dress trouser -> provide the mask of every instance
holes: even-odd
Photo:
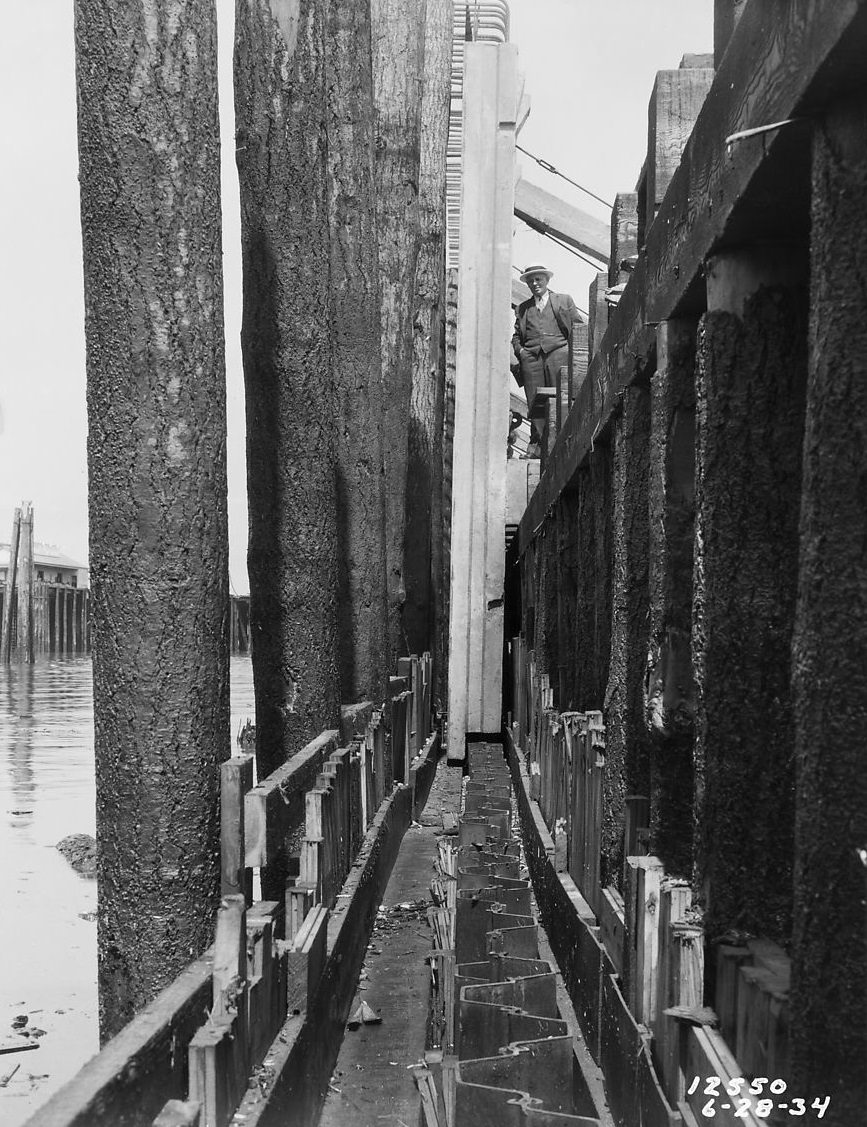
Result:
[[[568,364],[568,343],[546,355],[532,356],[524,352],[520,361],[520,369],[527,401],[530,406],[538,388],[544,386],[556,387],[559,369]],[[544,425],[544,419],[532,423],[535,440],[539,441]]]

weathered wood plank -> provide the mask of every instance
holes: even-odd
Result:
[[[627,282],[632,272],[621,269],[621,262],[638,254],[638,192],[617,193],[612,210],[610,235],[611,245],[608,279],[610,286]]]
[[[515,186],[514,214],[537,231],[547,232],[603,263],[609,263],[609,232],[606,224],[557,196],[521,178]]]
[[[153,1127],[199,1127],[201,1106],[196,1102],[190,1102],[173,1099],[167,1102],[160,1113],[153,1122]]]
[[[646,230],[650,230],[659,205],[662,201],[680,161],[681,155],[687,142],[714,77],[713,69],[690,69],[660,70],[656,76],[648,110],[648,128]]]
[[[241,894],[245,896],[247,903],[252,903],[252,873],[246,866],[245,825],[245,795],[252,789],[254,756],[250,754],[234,755],[220,766],[221,789],[220,793],[221,893],[223,897]]]
[[[260,1064],[284,1020],[286,1013],[285,958],[276,957],[277,926],[283,910],[282,905],[275,901],[259,902],[246,916],[249,1050],[251,1069]]]
[[[605,1075],[610,1107],[615,1123],[620,1127],[627,1127],[640,1121],[638,1068],[640,1056],[648,1038],[647,1030],[633,1018],[620,991],[616,978],[603,973],[601,1006],[600,1063]]]
[[[603,889],[599,901],[599,920],[601,936],[607,951],[618,973],[622,974],[624,962],[625,924],[624,905],[623,898],[614,887]]]
[[[605,292],[608,287],[608,275],[606,271],[599,271],[591,283],[589,289],[589,357],[591,362],[600,349],[609,321],[609,308],[605,298]]]
[[[224,898],[218,911],[214,948],[212,1010],[213,1016],[231,1016],[237,1010],[237,1000],[247,976],[246,953],[246,924],[245,899],[241,894]]]
[[[290,1013],[306,1012],[318,988],[325,964],[327,939],[328,911],[321,904],[310,909],[302,926],[292,942],[285,945],[287,961],[287,1006]]]
[[[706,1091],[708,1078],[718,1077],[721,1082],[718,1089],[724,1091],[734,1077],[742,1075],[738,1064],[734,1061],[721,1038],[712,1030],[699,1026],[690,1026],[685,1035],[685,1075],[687,1079],[687,1094],[684,1102],[692,1111],[699,1123],[707,1123],[707,1116],[702,1116],[702,1108],[707,1104],[709,1097]],[[752,1113],[751,1106],[755,1104],[757,1097],[743,1098],[729,1100],[715,1099],[714,1104],[715,1115],[714,1122],[719,1127],[760,1127],[766,1120],[760,1120]],[[702,1080],[691,1094],[689,1090],[696,1076]]]
[[[247,793],[245,800],[246,851],[246,866],[256,867],[272,863],[283,849],[286,833],[302,821],[304,816],[304,794],[314,785],[327,756],[338,748],[338,730],[329,730],[322,733],[289,760]]]
[[[210,1019],[197,1033],[188,1046],[190,1100],[201,1105],[201,1122],[204,1127],[227,1127],[247,1088],[248,1068],[246,1046],[245,1011],[241,1010],[236,1016]]]
[[[341,706],[341,719],[340,740],[341,744],[348,744],[362,737],[373,716],[374,706],[372,702],[367,701],[359,703]]]
[[[658,942],[657,911],[659,906],[661,881],[664,874],[663,865],[657,857],[628,857],[628,865],[637,872],[637,894],[635,928],[636,942],[635,985],[635,1015],[638,1020],[650,1022],[654,1017],[658,987]]]

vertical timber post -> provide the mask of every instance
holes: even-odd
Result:
[[[158,7],[142,0],[76,0],[75,24],[88,390],[88,447],[91,574],[94,594],[94,695],[96,774],[100,1033],[108,1038],[211,942],[219,893],[219,762],[229,756],[228,603],[225,386],[216,30],[214,0],[172,0]]]
[[[18,574],[17,639],[16,655],[19,661],[30,663],[34,662],[33,578],[34,574],[33,561],[33,506],[26,502],[22,507],[20,533]]]
[[[648,504],[649,526],[649,634],[645,696],[645,718],[651,741],[648,788],[650,798],[650,822],[654,853],[664,856],[669,874],[691,877],[693,862],[693,757],[695,701],[691,648],[691,637],[695,511],[695,323],[691,318],[665,321],[657,327],[657,368],[651,379],[651,423]]]
[[[638,193],[617,193],[612,211],[611,226],[611,251],[609,261],[608,284],[612,286],[628,281],[631,271],[620,269],[620,263],[638,253]]]
[[[806,246],[798,243],[757,246],[719,254],[706,263],[708,308],[699,328],[696,388],[696,511],[692,651],[698,698],[695,754],[696,820],[702,830],[696,846],[698,868],[709,896],[706,920],[710,940],[734,925],[784,944],[791,928],[794,815],[794,733],[790,686],[792,632],[797,584],[798,526],[807,347]]]
[[[66,611],[65,588],[62,584],[55,584],[55,595],[58,636],[57,649],[58,653],[65,653],[67,644],[66,633]]]
[[[623,827],[625,823],[625,800],[628,793],[642,793],[647,769],[647,737],[643,721],[643,683],[646,666],[648,602],[648,476],[650,416],[650,396],[647,387],[630,386],[623,393],[621,413],[614,426],[614,445],[612,543],[611,641],[608,685],[605,693],[606,769],[603,775],[602,886],[617,882],[623,867]]]
[[[331,310],[326,145],[325,0],[302,0],[294,6],[259,0],[237,0],[235,54],[236,157],[241,195],[243,286],[242,347],[246,395],[250,535],[248,556],[251,590],[251,633],[256,701],[256,752],[259,779],[270,773],[324,729],[339,728],[341,696],[337,651],[338,548],[335,455],[335,412],[329,320],[321,311]],[[283,898],[283,873],[275,871],[264,876],[263,895],[270,900]]]
[[[441,472],[444,378],[446,164],[450,102],[452,51],[452,0],[427,0],[421,126],[419,188],[420,241],[416,273],[406,503],[404,563],[406,598],[404,624],[409,653],[421,654],[431,646],[442,601],[438,577],[442,535]]]
[[[348,4],[340,0],[326,0],[325,70],[326,74],[327,170],[332,359],[335,413],[338,592],[338,659],[343,703],[371,700],[379,705],[387,696],[387,679],[391,670],[385,559],[386,529],[383,429],[384,396],[381,345],[381,294],[376,223],[375,146],[370,1]]]
[[[412,355],[415,278],[419,246],[419,183],[421,110],[426,0],[370,0],[372,31],[374,98],[376,130],[376,211],[382,293],[381,316],[383,376],[385,398],[383,422],[386,475],[386,559],[388,571],[389,620],[393,667],[396,657],[408,653],[403,624],[403,609],[406,598],[404,556],[409,430],[412,390]]]
[[[657,72],[648,110],[648,123],[647,176],[644,227],[645,232],[649,230],[679,163],[684,149],[714,78],[714,68],[681,67],[675,70],[665,70]]]
[[[2,640],[2,661],[7,664],[11,658],[13,634],[14,630],[18,567],[22,515],[21,508],[17,507],[14,512],[12,531],[10,539],[9,562],[7,570],[4,598]]]
[[[791,1030],[792,1063],[791,1088],[833,1096],[823,1122],[838,1127],[858,1122],[867,1103],[865,1060],[867,1037],[864,1020],[865,985],[864,870],[858,851],[867,848],[867,773],[864,769],[864,718],[867,713],[867,578],[865,567],[867,467],[859,454],[867,439],[867,302],[859,265],[867,254],[867,235],[861,206],[867,187],[867,102],[862,94],[851,102],[833,107],[814,131],[809,344],[800,536],[800,567],[793,650],[797,810]],[[839,278],[848,278],[846,300],[840,301]]]
[[[589,288],[589,320],[588,337],[589,359],[592,360],[598,352],[608,324],[608,305],[605,299],[605,292],[608,286],[608,271],[598,271]]]
[[[465,48],[463,177],[461,223],[452,518],[448,754],[454,759],[464,759],[466,732],[498,732],[501,724],[506,450],[509,414],[507,385],[511,283],[511,232],[514,188],[515,128],[518,104],[517,49],[510,44],[467,43]]]

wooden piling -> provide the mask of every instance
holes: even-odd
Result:
[[[333,352],[328,311],[332,309],[327,128],[326,57],[327,12],[324,0],[301,0],[294,19],[286,8],[261,0],[243,0],[237,5],[235,55],[236,158],[240,180],[244,306],[242,341],[248,424],[249,559],[258,773],[264,779],[323,730],[339,727],[341,698],[338,637],[340,539],[337,518],[338,465],[333,373]],[[284,893],[283,876],[266,874],[265,897],[278,900]]]
[[[614,457],[612,492],[611,630],[609,676],[605,694],[606,768],[603,778],[604,796],[603,855],[602,886],[618,882],[623,867],[624,790],[645,790],[649,781],[649,740],[644,719],[644,684],[647,660],[648,588],[648,459],[650,423],[650,396],[646,388],[630,387],[624,393],[620,417],[615,421],[613,441]]]
[[[56,589],[57,603],[57,651],[60,653],[66,653],[67,647],[67,623],[66,600],[66,588],[62,586]]]
[[[650,741],[649,785],[650,821],[656,847],[666,858],[670,872],[688,876],[692,866],[693,816],[693,741],[695,698],[691,648],[695,506],[695,320],[686,318],[663,322],[656,329],[657,367],[651,378],[651,406],[648,490],[648,585],[649,593],[648,668],[644,683],[644,715]]]
[[[20,507],[16,507],[13,518],[12,533],[10,539],[10,554],[5,587],[3,625],[2,636],[2,659],[5,664],[11,660],[13,632],[15,620],[14,610],[17,604],[17,582],[22,513]]]
[[[699,328],[696,383],[696,512],[692,652],[699,701],[694,755],[697,883],[710,880],[713,889],[705,924],[712,939],[734,926],[785,943],[791,930],[795,773],[791,692],[792,632],[798,586],[800,498],[808,339],[805,241],[760,244],[714,256],[707,263],[708,310]]]
[[[867,233],[861,201],[867,179],[867,104],[862,90],[857,97],[834,105],[811,132],[813,157],[809,349],[800,529],[799,579],[793,645],[794,749],[796,776],[795,892],[792,951],[791,1037],[792,1063],[790,1090],[833,1095],[823,1123],[838,1127],[859,1121],[867,1104],[867,1031],[864,1021],[867,966],[862,956],[865,938],[863,849],[867,846],[867,773],[864,769],[864,718],[867,713],[867,602],[864,577],[864,547],[867,537],[862,446],[867,428],[867,319],[861,286],[847,283],[842,301],[838,280],[856,278],[867,253]]]
[[[209,0],[191,0],[154,19],[154,7],[144,0],[75,0],[75,37],[87,372],[90,565],[95,597],[93,684],[95,720],[100,1024],[103,1038],[109,1037],[211,942],[214,909],[219,901],[219,762],[229,755],[228,600],[225,421],[225,379],[215,5]]]
[[[384,473],[383,414],[385,408],[381,342],[381,283],[378,271],[375,175],[375,123],[372,68],[371,13],[369,1],[361,4],[327,3],[324,59],[327,143],[326,166],[326,201],[329,236],[331,377],[334,389],[338,572],[337,613],[339,674],[343,701],[384,700],[390,667],[385,556],[385,502],[388,483]]]
[[[16,652],[19,662],[34,663],[34,623],[33,586],[34,582],[33,551],[34,540],[33,531],[33,506],[29,503],[23,503],[22,510],[19,551],[18,581],[17,636]]]
[[[443,593],[439,582],[443,518],[441,481],[444,387],[446,164],[450,102],[452,53],[452,0],[426,0],[423,77],[420,127],[419,202],[419,250],[415,279],[415,310],[413,320],[412,388],[410,406],[404,559],[406,601],[403,611],[404,631],[409,652],[421,653],[437,635]]]
[[[384,396],[383,447],[386,469],[386,551],[390,640],[394,658],[408,651],[402,628],[402,609],[406,594],[404,565],[409,439],[412,393],[412,364],[414,283],[420,243],[419,186],[422,83],[424,63],[425,11],[424,0],[370,0],[376,139],[375,183],[381,293],[381,347]]]

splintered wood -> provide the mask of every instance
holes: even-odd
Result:
[[[433,949],[430,957],[432,986],[431,995],[432,1028],[430,1045],[442,1048],[444,1052],[451,1052],[454,1044],[454,1009],[455,941],[458,852],[455,841],[442,837],[437,842],[438,853],[435,865],[436,875],[430,886],[434,907],[429,910],[428,917],[433,933]]]

